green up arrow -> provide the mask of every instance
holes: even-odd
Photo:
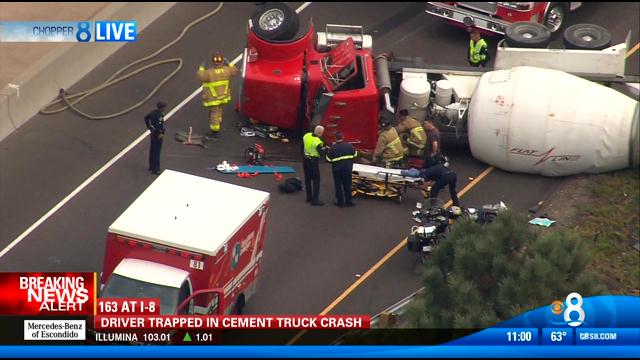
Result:
[[[183,342],[191,342],[192,340],[188,332],[187,332],[184,337],[183,340]]]

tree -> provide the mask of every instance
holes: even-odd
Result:
[[[540,232],[528,225],[526,217],[507,210],[502,212],[492,224],[482,225],[466,220],[456,224],[446,240],[433,252],[431,261],[427,262],[423,277],[425,290],[409,309],[408,319],[411,326],[422,328],[485,328],[561,298],[574,291],[586,296],[603,294],[606,290],[586,268],[590,258],[582,239],[575,233],[565,230],[554,232]]]

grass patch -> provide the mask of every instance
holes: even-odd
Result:
[[[640,241],[640,173],[636,170],[626,170],[608,174],[593,176],[593,181],[589,182],[587,191],[592,197],[590,201],[578,211],[580,222],[575,228],[584,239],[590,241],[594,258],[595,272],[600,276],[611,292],[615,294],[640,295],[640,252],[632,246]]]

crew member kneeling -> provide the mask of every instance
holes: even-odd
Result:
[[[408,151],[403,145],[396,129],[392,126],[391,121],[387,119],[380,120],[380,126],[379,135],[376,147],[373,154],[373,161],[381,161],[384,167],[389,168],[401,167],[404,156]]]
[[[407,110],[404,109],[399,111],[399,122],[396,128],[397,132],[399,133],[404,146],[408,147],[409,155],[412,156],[424,156],[425,147],[427,142],[427,137],[424,129],[418,120],[410,116]]]
[[[460,206],[456,188],[457,184],[457,176],[455,172],[442,164],[436,164],[427,169],[422,171],[422,175],[427,182],[433,183],[429,195],[430,198],[435,198],[444,187],[448,185],[453,207],[454,206]]]

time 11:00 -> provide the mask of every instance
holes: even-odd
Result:
[[[508,341],[511,342],[528,342],[532,341],[532,333],[529,331],[523,331],[519,332],[513,331],[509,331],[511,332],[507,332]]]

